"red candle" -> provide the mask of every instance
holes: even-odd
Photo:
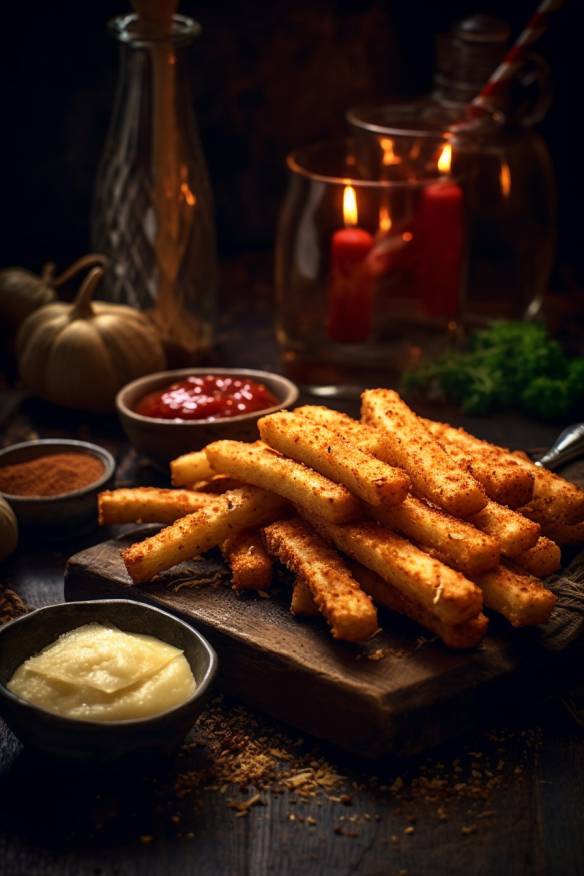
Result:
[[[454,318],[458,313],[464,238],[462,189],[450,180],[445,179],[424,188],[415,222],[418,257],[415,279],[415,286],[425,314],[433,317]],[[447,143],[443,148],[437,167],[445,174],[450,170],[451,146]]]
[[[367,266],[367,258],[374,245],[374,238],[370,233],[357,225],[358,217],[355,191],[352,186],[345,186],[343,197],[343,215],[345,227],[336,231],[332,236],[331,247],[331,266],[328,301],[327,332],[331,339],[338,342],[357,343],[367,340],[371,327],[375,281]]]

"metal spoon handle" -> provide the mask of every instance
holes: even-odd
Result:
[[[552,446],[535,464],[548,469],[553,469],[558,467],[564,463],[584,453],[584,421],[583,423],[573,424],[562,431],[558,438]]]

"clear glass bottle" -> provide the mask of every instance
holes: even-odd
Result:
[[[522,318],[536,315],[547,287],[555,250],[555,184],[551,160],[545,142],[531,126],[542,118],[551,103],[546,66],[535,56],[529,59],[515,81],[504,105],[499,107],[486,124],[472,128],[456,128],[469,103],[480,90],[505,52],[510,31],[502,21],[478,14],[458,23],[451,32],[438,38],[438,62],[433,93],[421,100],[353,108],[348,115],[349,124],[358,132],[359,156],[372,173],[384,174],[383,159],[388,143],[411,166],[424,163],[434,151],[436,142],[446,137],[453,146],[452,172],[464,187],[467,221],[468,265],[462,317],[465,325],[477,325],[490,318]]]
[[[110,258],[110,266],[104,282],[104,293],[110,300],[139,308],[151,318],[161,334],[171,367],[198,361],[211,347],[217,277],[213,204],[206,166],[195,122],[187,62],[188,47],[201,28],[189,17],[174,15],[170,38],[160,39],[149,34],[135,14],[112,18],[108,28],[120,45],[120,69],[112,119],[96,182],[92,221],[93,247]]]

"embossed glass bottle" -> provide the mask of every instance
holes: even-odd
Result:
[[[159,39],[148,34],[135,14],[111,19],[109,29],[120,45],[120,69],[113,114],[95,188],[92,222],[93,247],[110,258],[110,267],[103,286],[108,299],[142,309],[158,327],[171,365],[189,364],[200,359],[211,346],[217,271],[213,206],[207,170],[195,122],[187,64],[188,47],[201,28],[190,17],[174,15],[170,38]]]

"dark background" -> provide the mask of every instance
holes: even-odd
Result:
[[[429,90],[434,62],[434,37],[462,16],[479,11],[506,17],[516,34],[535,8],[535,0],[478,0],[444,3],[409,0],[345,2],[330,0],[275,0],[271,3],[183,0],[179,10],[201,21],[204,30],[192,52],[192,77],[198,118],[215,194],[220,252],[225,259],[244,251],[268,249],[272,246],[275,220],[285,184],[284,157],[291,148],[344,131],[344,110],[356,102],[385,96],[422,93]],[[3,37],[0,65],[2,88],[0,191],[3,229],[0,239],[0,265],[19,264],[38,270],[45,259],[54,259],[60,268],[88,249],[90,209],[93,183],[109,120],[117,71],[117,48],[104,27],[108,17],[129,10],[123,0],[98,2],[3,4]],[[582,254],[582,214],[584,207],[584,138],[580,132],[583,100],[581,1],[573,0],[556,18],[539,47],[552,66],[555,100],[541,129],[554,158],[559,188],[559,249],[552,287],[570,291],[584,287],[584,258]]]

